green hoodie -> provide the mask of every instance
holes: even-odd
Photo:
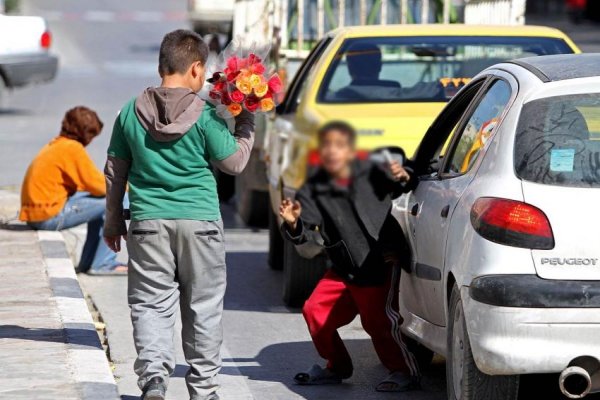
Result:
[[[153,219],[186,219],[212,221],[220,219],[220,212],[215,180],[210,168],[210,160],[222,161],[238,151],[238,143],[212,105],[206,104],[190,91],[173,96],[173,91],[155,91],[150,91],[126,104],[115,122],[108,152],[108,156],[129,162],[128,176],[131,217],[134,221]]]

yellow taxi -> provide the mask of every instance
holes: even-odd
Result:
[[[270,234],[270,264],[273,269],[285,269],[284,298],[288,304],[300,304],[311,291],[321,272],[310,262],[300,259],[292,247],[281,242],[276,215],[282,197],[292,196],[303,183],[310,169],[319,165],[316,131],[323,123],[333,120],[345,120],[357,129],[359,156],[364,157],[373,149],[388,146],[401,146],[410,158],[431,123],[452,96],[475,75],[487,67],[505,60],[529,56],[581,52],[563,32],[552,28],[532,26],[481,26],[457,25],[401,25],[346,27],[330,32],[315,46],[296,74],[283,101],[267,128],[264,147],[266,158],[271,213]]]

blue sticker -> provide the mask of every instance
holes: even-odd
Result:
[[[553,149],[551,151],[550,170],[554,172],[573,172],[574,167],[574,163],[575,149]]]

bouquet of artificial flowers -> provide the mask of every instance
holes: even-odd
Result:
[[[243,56],[236,43],[231,43],[219,57],[209,71],[210,77],[207,81],[212,85],[209,89],[208,101],[216,105],[219,115],[227,119],[239,115],[244,109],[252,113],[261,112],[268,112],[274,109],[283,91],[283,83],[277,74],[267,72],[267,69],[263,62],[263,58],[255,51],[250,51],[247,56]]]

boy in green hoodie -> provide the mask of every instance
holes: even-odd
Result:
[[[203,87],[208,48],[198,34],[185,30],[177,30],[166,35],[161,45],[159,59],[160,87],[149,88],[126,104],[115,121],[105,169],[107,188],[107,209],[104,231],[106,244],[118,253],[121,237],[126,235],[129,258],[128,296],[138,357],[134,365],[145,400],[164,399],[169,377],[175,368],[173,341],[176,312],[180,307],[183,326],[183,350],[190,369],[185,377],[191,400],[218,400],[216,377],[221,367],[220,350],[222,339],[221,321],[226,278],[223,232],[215,181],[209,164],[229,174],[239,174],[247,163],[253,144],[254,120],[252,114],[245,112],[236,117],[235,132],[231,134],[213,106],[202,101],[196,94]],[[121,205],[128,182],[132,222],[127,230]]]

